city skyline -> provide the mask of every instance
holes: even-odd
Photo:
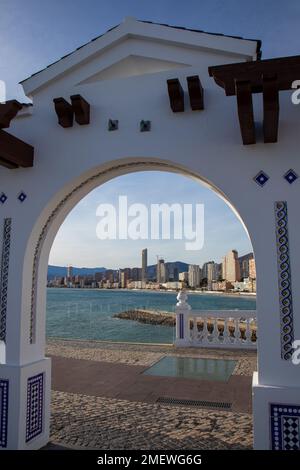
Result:
[[[186,264],[189,267],[199,267],[201,271],[201,277],[209,277],[208,275],[203,273],[203,270],[213,264],[223,267],[221,273],[226,273],[226,267],[224,270],[224,263],[226,263],[226,258],[232,254],[232,253],[236,253],[236,260],[237,262],[241,261],[245,258],[249,259],[254,261],[253,251],[239,256],[239,253],[234,249],[230,250],[227,254],[223,256],[220,262],[216,261],[213,259],[206,261],[202,264],[190,264],[178,259],[179,260],[166,260],[163,258],[157,257],[157,263],[149,265],[147,262],[148,248],[144,248],[141,253],[142,261],[141,266],[123,266],[115,269],[110,267],[100,266],[96,266],[89,268],[85,266],[83,267],[74,266],[72,263],[66,266],[56,266],[66,270],[67,277],[73,277],[73,269],[87,269],[94,270],[99,269],[107,271],[123,271],[127,269],[140,269],[141,273],[141,281],[147,280],[147,274],[146,270],[149,268],[155,267],[158,269],[161,263],[167,265],[178,263]],[[240,267],[236,276],[247,277],[242,275],[242,270]],[[49,267],[56,267],[53,265],[49,265]],[[227,278],[226,274],[222,277]]]
[[[49,269],[47,287],[87,288],[100,289],[126,289],[177,290],[189,288],[193,290],[220,291],[226,292],[233,291],[256,292],[256,271],[255,260],[252,252],[239,257],[237,251],[231,249],[222,259],[222,263],[217,263],[213,260],[207,261],[201,266],[194,264],[188,264],[181,262],[167,262],[158,255],[156,266],[147,266],[148,249],[144,248],[141,252],[141,266],[132,268],[124,267],[116,270],[100,268],[88,273],[84,270],[76,269],[76,275],[72,265],[65,268],[66,272],[59,275],[49,275]]]
[[[116,267],[118,268],[113,268],[110,266],[99,265],[97,266],[78,266],[75,264],[71,263],[66,265],[62,265],[49,264],[49,267],[54,267],[65,268],[67,273],[69,268],[74,269],[99,269],[112,270],[114,271],[126,269],[128,268],[133,269],[137,268],[142,269],[142,267],[137,264],[132,264],[132,266],[127,265]],[[182,263],[189,265],[193,265],[184,261],[180,259],[174,259],[170,260],[162,257],[161,260],[166,264],[172,264],[177,262]],[[223,256],[221,260],[211,259],[208,262],[207,260],[202,263],[198,264],[200,267],[213,262],[217,264],[222,264]],[[239,255],[239,259],[253,253],[252,251]],[[157,261],[151,264],[147,264],[147,268],[157,266]],[[198,263],[194,263],[195,266]],[[237,251],[233,249],[232,251]]]

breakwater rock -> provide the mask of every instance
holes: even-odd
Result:
[[[149,310],[133,309],[127,310],[114,315],[115,318],[130,320],[132,320],[147,324],[169,326],[175,326],[176,322],[176,318],[174,313],[169,312]]]

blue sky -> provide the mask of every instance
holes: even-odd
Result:
[[[176,0],[153,0],[149,2],[133,0],[50,0],[0,0],[0,79],[6,81],[8,98],[25,99],[18,82],[119,23],[127,16],[153,21],[263,40],[263,58],[299,54],[300,48],[299,21],[300,15],[300,2],[296,0],[251,0],[188,0],[184,2]],[[144,202],[154,195],[148,173],[130,175],[114,180],[92,192],[73,210],[59,231],[50,256],[50,263],[60,265],[73,264],[79,266],[101,266],[114,267],[140,265],[139,251],[146,245],[149,249],[149,263],[155,262],[156,253],[171,261],[177,259],[200,264],[208,259],[219,260],[228,249],[235,248],[242,254],[252,249],[241,224],[226,205],[212,192],[185,178],[164,173],[156,175],[158,191],[155,196],[159,202],[200,202],[205,204],[205,247],[198,253],[185,251],[182,242],[164,242],[98,241],[95,235],[96,218],[95,213],[99,202],[110,202],[119,194],[127,194],[131,202]]]
[[[235,248],[242,254],[251,251],[251,245],[241,224],[232,211],[217,195],[189,178],[174,174],[162,172],[143,172],[135,174],[130,174],[112,180],[93,191],[78,204],[69,215],[58,233],[51,252],[49,263],[63,265],[74,264],[78,266],[102,266],[114,268],[141,266],[141,252],[142,248],[148,248],[148,258],[149,264],[154,264],[158,255],[168,261],[183,261],[193,264],[201,264],[206,261],[212,259],[219,261],[228,250]],[[135,203],[143,203],[149,207],[149,201],[153,204],[165,203],[170,204],[178,202],[182,204],[204,204],[205,219],[204,224],[204,245],[201,251],[185,251],[185,240],[99,240],[96,236],[96,226],[99,220],[96,216],[96,211],[99,204],[108,203],[118,207],[118,195],[128,195],[128,205]],[[155,190],[152,184],[155,180]]]

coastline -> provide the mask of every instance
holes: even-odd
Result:
[[[178,295],[179,291],[175,290],[155,289],[136,289],[120,288],[116,289],[116,288],[109,289],[89,288],[80,288],[60,287],[56,287],[58,286],[53,287],[47,286],[47,289],[55,289],[75,291],[80,291],[85,290],[83,291],[116,292],[131,292],[154,293],[159,293],[174,294]],[[216,295],[230,297],[230,296],[235,297],[247,297],[256,298],[256,292],[234,292],[212,291],[200,291],[190,290],[186,289],[185,292],[189,295],[195,294],[198,295]]]
[[[199,294],[210,294],[215,295],[234,296],[234,297],[237,296],[256,297],[256,292],[231,292],[213,291],[193,291],[187,290],[185,291],[189,294],[194,294],[192,293]]]
[[[125,292],[121,289],[117,290],[104,290],[101,294],[96,290],[89,292],[79,289],[71,289],[67,292],[63,289],[49,289],[47,293],[47,337],[61,337],[115,341],[137,342],[146,343],[150,342],[173,343],[175,332],[168,326],[157,322],[158,318],[157,313],[151,320],[145,318],[144,322],[129,321],[113,318],[113,315],[129,309],[150,310],[157,312],[169,312],[168,316],[173,313],[177,302],[175,292],[153,292],[152,295],[138,291],[134,292],[130,290]],[[228,294],[207,295],[200,293],[196,295],[190,295],[188,301],[195,310],[231,310],[246,309],[255,310],[255,298]]]

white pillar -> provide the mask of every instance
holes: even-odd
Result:
[[[40,361],[22,366],[18,365],[0,365],[0,413],[1,419],[0,442],[0,450],[35,450],[45,446],[49,440],[50,404],[51,376],[51,363],[50,359],[44,359]]]
[[[300,450],[300,366],[293,361],[293,341],[300,338],[300,327],[299,318],[300,296],[298,287],[300,279],[299,265],[300,259],[299,245],[300,241],[298,192],[297,197],[273,202],[269,211],[261,215],[261,231],[264,235],[257,241],[255,250],[258,282],[257,302],[258,314],[258,371],[253,376],[253,412],[254,434],[254,448],[258,450]],[[273,243],[266,243],[269,239]]]
[[[186,347],[191,345],[190,336],[190,330],[189,319],[190,315],[191,307],[187,302],[188,297],[185,291],[180,291],[177,297],[178,302],[177,302],[175,310],[176,316],[176,336],[175,345],[178,347]]]
[[[2,251],[0,296],[1,302],[0,381],[0,450],[33,450],[41,448],[49,442],[50,415],[51,373],[51,360],[44,357],[45,325],[44,297],[46,289],[45,273],[41,272],[39,281],[41,286],[37,312],[38,318],[37,323],[38,333],[36,342],[32,343],[30,339],[30,312],[32,269],[32,258],[28,262],[24,256],[27,240],[22,227],[22,218],[10,218],[5,220],[0,230],[4,232],[0,249]],[[45,271],[47,264],[43,263],[41,271]]]

